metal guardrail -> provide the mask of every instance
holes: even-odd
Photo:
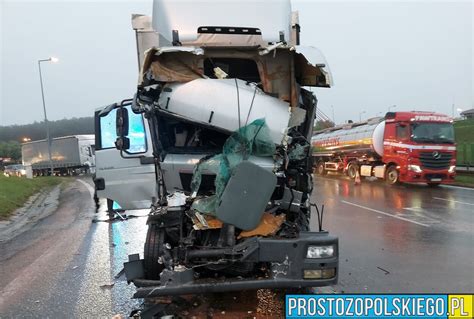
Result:
[[[472,166],[456,166],[456,171],[457,173],[474,174],[474,167]]]

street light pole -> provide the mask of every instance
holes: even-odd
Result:
[[[398,105],[392,105],[388,107],[388,111],[389,113],[391,108],[394,108]]]
[[[362,114],[366,113],[366,111],[363,111],[359,113],[359,122],[362,122],[361,118]]]
[[[48,148],[48,156],[49,160],[50,172],[51,176],[53,175],[54,171],[52,159],[51,144],[50,130],[49,123],[47,117],[47,115],[45,103],[44,91],[42,75],[41,66],[41,62],[51,62],[55,63],[59,60],[58,59],[53,57],[51,57],[47,59],[42,59],[38,60],[38,64],[40,81],[41,90],[43,107],[44,115],[44,119],[46,127],[46,136]]]
[[[334,107],[335,106],[331,105],[332,112],[332,116],[333,124],[336,125],[334,113]]]

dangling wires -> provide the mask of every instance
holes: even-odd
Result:
[[[257,89],[257,84],[255,84],[254,92],[251,103],[247,116],[245,124],[246,126],[248,123],[248,121],[252,110],[255,97]]]
[[[323,229],[323,220],[324,208],[324,204],[321,205],[321,211],[316,204],[310,203],[310,207],[315,207],[316,209],[318,219],[318,223],[319,231],[321,232]]]

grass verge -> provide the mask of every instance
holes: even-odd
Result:
[[[474,187],[474,174],[463,174],[458,172],[455,178],[455,185],[465,186],[470,187]]]
[[[58,177],[39,177],[31,179],[16,177],[7,177],[2,174],[0,176],[0,220],[5,220],[18,208],[22,207],[29,197],[44,188],[56,185],[62,182],[65,179]]]

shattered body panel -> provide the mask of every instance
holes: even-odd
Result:
[[[165,86],[164,91],[158,100],[158,104],[162,112],[168,112],[191,121],[215,127],[231,132],[238,130],[240,126],[244,126],[258,119],[264,118],[269,128],[272,141],[276,144],[280,144],[284,137],[290,115],[288,104],[278,99],[265,94],[255,85],[251,85],[241,80],[231,79],[195,79],[183,84],[173,83]]]
[[[245,18],[235,13],[231,17],[217,6],[202,11],[202,15],[189,14],[187,4],[166,0],[155,0],[153,25],[159,45],[138,49],[142,59],[138,87],[133,107],[134,112],[144,113],[150,126],[159,190],[148,221],[149,227],[143,260],[135,258],[125,265],[129,280],[139,287],[135,297],[151,297],[160,295],[226,291],[245,289],[301,287],[329,285],[337,282],[338,241],[320,228],[320,232],[310,232],[312,177],[310,142],[317,101],[314,95],[302,86],[331,87],[332,81],[329,66],[320,52],[316,48],[299,46],[299,24],[297,15],[292,14],[287,0],[281,0],[265,6],[272,18],[261,20],[251,15]],[[149,31],[150,20],[136,15],[134,29]],[[248,6],[258,6],[262,4],[238,2],[236,12]]]

